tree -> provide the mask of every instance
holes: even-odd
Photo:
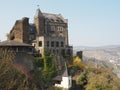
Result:
[[[119,86],[120,80],[119,82],[120,79],[108,70],[104,68],[99,68],[101,69],[92,70],[94,71],[89,72],[87,76],[88,78],[88,84],[86,86],[86,90],[119,90],[120,86],[120,84]]]
[[[35,70],[36,75],[35,73],[35,75],[37,79],[37,82],[42,84],[42,88],[46,89],[44,88],[47,87],[51,86],[52,82],[51,84],[52,80],[52,79],[56,74],[55,61],[54,63],[53,55],[52,54],[47,52],[46,50],[44,53],[44,56],[42,57],[36,57],[34,61],[34,64],[36,68],[39,68],[40,66],[41,70],[40,71],[36,70],[38,71]]]
[[[77,83],[84,88],[84,87],[87,83],[87,78],[85,70],[82,74],[81,72],[81,74],[78,78],[78,79]]]
[[[50,82],[52,78],[53,77],[57,74],[56,73],[55,63],[53,59],[53,55],[49,53],[46,51],[44,53],[44,65],[42,73],[42,77],[45,82]]]
[[[81,59],[77,56],[73,58],[73,66],[78,67],[80,69],[84,69],[85,67]]]
[[[36,81],[34,77],[32,77],[32,73],[29,72],[31,77],[31,78],[26,75],[19,70],[18,69],[20,65],[15,65],[15,62],[14,64],[16,54],[13,49],[9,48],[0,48],[0,58],[1,56],[0,60],[1,64],[0,62],[0,89],[3,90],[34,90],[32,89],[36,90],[40,90],[42,88],[38,86],[37,85]]]

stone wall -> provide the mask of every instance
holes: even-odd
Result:
[[[38,52],[43,55],[43,53],[45,50],[49,52],[50,52],[55,55],[56,66],[61,68],[64,64],[65,58],[66,56],[70,56],[71,59],[72,57],[72,47],[69,46],[68,33],[68,24],[67,20],[62,17],[63,16],[59,14],[55,14],[43,13],[39,10],[41,9],[37,9],[36,15],[35,15],[34,19],[34,23],[30,24],[29,23],[29,18],[25,17],[20,20],[17,20],[15,24],[10,32],[9,36],[8,34],[8,39],[30,44],[34,46],[36,50],[36,52]],[[32,31],[30,34],[30,30]],[[32,32],[34,31],[35,33]],[[48,45],[49,42],[49,47]]]
[[[38,37],[40,35],[44,35],[45,26],[44,28],[45,21],[44,23],[45,20],[43,16],[39,17],[35,17],[34,20],[34,24],[36,28],[37,33]]]
[[[28,43],[29,41],[29,19],[28,18],[24,18],[21,20],[17,20],[14,25],[11,31],[10,30],[10,35],[9,33],[8,38],[9,40],[13,40],[18,41],[24,43]]]

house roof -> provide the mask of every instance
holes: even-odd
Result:
[[[58,75],[54,78],[52,79],[55,81],[62,81],[62,77],[69,77],[69,73],[67,69],[67,67],[63,73],[63,71]]]
[[[35,17],[39,17],[44,16],[46,20],[48,20],[50,22],[54,22],[63,23],[67,23],[67,19],[64,19],[62,15],[60,14],[56,14],[46,13],[42,13],[40,9],[39,8],[36,10]]]
[[[0,46],[31,46],[31,45],[23,43],[17,41],[11,40],[5,40],[7,41],[0,42]]]
[[[64,19],[62,15],[60,14],[55,14],[47,13],[43,13],[43,16],[48,20],[51,22],[56,22],[63,23],[67,23],[67,19]]]
[[[65,77],[69,77],[69,74],[67,69],[66,69],[63,74],[62,76]]]
[[[62,76],[63,77],[69,77],[69,74],[66,62],[65,63],[65,70]]]
[[[62,81],[62,76],[60,75],[57,76],[52,79],[55,81]]]

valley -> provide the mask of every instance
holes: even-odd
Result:
[[[76,52],[79,51],[83,51],[83,61],[87,63],[88,62],[92,62],[95,66],[99,66],[106,67],[110,69],[112,69],[113,72],[118,75],[119,78],[120,76],[120,47],[119,45],[115,46],[114,45],[112,46],[113,45],[109,46],[95,47],[88,47],[80,46],[74,47],[74,56]]]

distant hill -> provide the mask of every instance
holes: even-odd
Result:
[[[86,47],[82,46],[78,46],[74,47],[74,54],[78,51],[83,51],[83,56],[90,58],[95,58],[99,60],[110,61],[108,60],[113,60],[118,61],[120,58],[120,45],[115,45],[117,46],[112,45],[111,46],[107,46],[97,47],[90,47],[84,46]]]
[[[82,46],[78,46],[74,47],[73,52],[74,50],[74,56],[76,52],[79,51],[83,51],[83,61],[85,62],[89,62],[87,61],[91,62],[90,61],[94,63],[95,65],[97,64],[101,66],[115,68],[112,70],[116,73],[119,73],[120,75],[120,45],[112,45],[108,46],[94,47],[90,47],[84,46],[86,47]]]

